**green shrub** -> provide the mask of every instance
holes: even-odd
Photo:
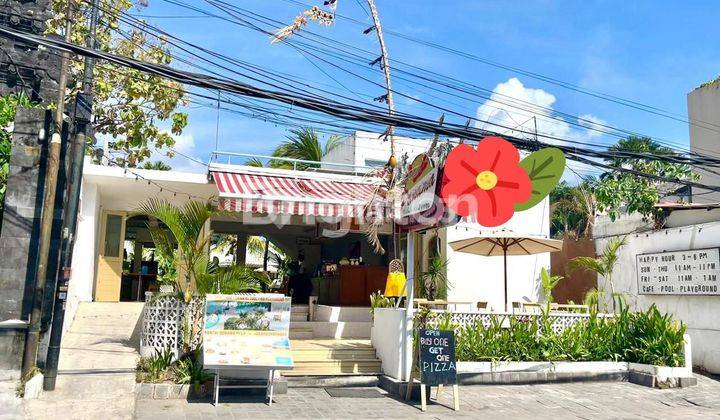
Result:
[[[173,361],[174,356],[172,350],[168,347],[161,351],[157,349],[155,354],[151,357],[143,358],[140,359],[137,366],[137,380],[140,382],[149,382],[153,383],[162,382],[168,378],[169,374],[169,369]]]
[[[196,392],[204,382],[212,378],[212,375],[204,371],[203,365],[199,357],[199,351],[197,350],[188,355],[188,356],[178,361],[177,365],[173,368],[174,380],[175,382],[181,384],[192,384]]]
[[[586,322],[578,323],[559,333],[553,332],[551,320],[545,314],[527,321],[514,316],[510,317],[508,328],[503,328],[499,318],[493,318],[487,327],[479,324],[455,328],[456,334],[456,358],[461,361],[622,361],[669,366],[682,366],[684,362],[684,342],[685,326],[668,315],[662,315],[654,305],[645,312],[631,312],[625,307],[614,318],[604,318],[592,313]]]

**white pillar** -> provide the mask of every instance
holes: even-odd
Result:
[[[414,275],[415,237],[415,233],[408,233],[407,239],[406,262],[406,288],[407,294],[405,312],[405,317],[402,331],[403,335],[402,344],[403,348],[401,370],[403,379],[409,381],[412,368],[413,328]]]

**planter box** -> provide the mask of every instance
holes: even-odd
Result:
[[[572,362],[564,361],[551,362],[457,362],[459,383],[464,384],[521,384],[547,382],[587,381],[616,380],[627,380],[634,383],[651,387],[666,388],[682,387],[695,385],[696,381],[689,367],[671,367],[622,362],[597,361],[581,362]]]

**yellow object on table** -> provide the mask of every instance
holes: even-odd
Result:
[[[387,277],[385,291],[384,295],[387,297],[406,297],[406,278],[404,272],[390,272]]]

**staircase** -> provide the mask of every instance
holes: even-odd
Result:
[[[381,362],[377,357],[369,338],[369,322],[322,321],[308,322],[308,305],[292,305],[290,331],[291,346],[295,366],[293,370],[282,372],[283,376],[296,378],[300,377],[365,376],[374,376],[382,373]]]
[[[376,356],[375,350],[368,339],[306,339],[304,340],[291,340],[291,347],[295,366],[293,370],[283,372],[283,376],[326,376],[349,375],[378,375],[382,373],[381,362]]]

